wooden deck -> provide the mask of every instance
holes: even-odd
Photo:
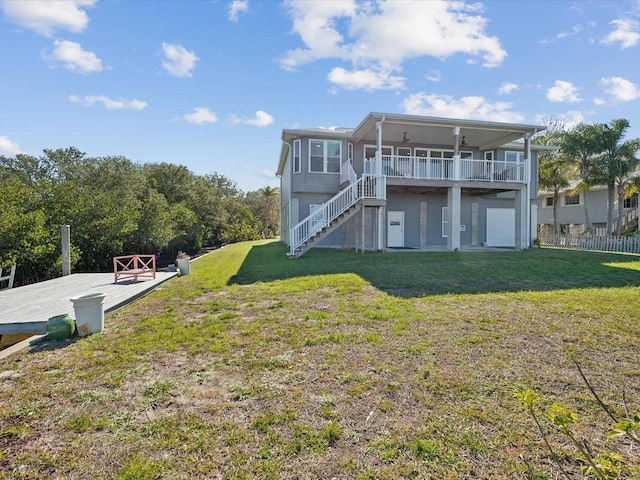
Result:
[[[105,293],[104,305],[105,313],[111,312],[137,299],[178,274],[177,272],[158,272],[155,279],[136,281],[122,281],[114,283],[114,273],[80,273],[30,285],[0,291],[0,335],[29,333],[45,334],[47,320],[55,315],[68,314],[75,319],[75,316],[70,298],[93,293]]]

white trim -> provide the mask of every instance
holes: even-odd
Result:
[[[301,152],[301,139],[297,139],[292,142],[292,146],[291,150],[292,154],[292,165],[293,173],[301,173],[301,165],[302,161]],[[296,145],[298,150],[298,161],[297,170],[296,168],[295,157],[296,159]]]
[[[448,222],[449,224],[448,215],[448,208],[449,207],[446,206],[442,207],[442,229],[441,233],[443,238],[448,238]]]

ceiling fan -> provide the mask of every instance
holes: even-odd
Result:
[[[403,134],[402,143],[407,143],[411,141],[409,140],[411,139],[407,138],[407,132],[404,132]]]

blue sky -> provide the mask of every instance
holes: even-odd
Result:
[[[263,1],[0,0],[0,154],[11,156],[21,152],[39,157],[43,150],[74,146],[92,157],[119,155],[138,163],[167,162],[184,165],[197,174],[219,173],[233,179],[244,192],[280,183],[275,176],[282,128],[355,127],[371,111],[538,124],[548,119],[562,119],[567,125],[627,118],[632,123],[627,138],[640,138],[640,1],[496,1],[472,2],[410,1]]]

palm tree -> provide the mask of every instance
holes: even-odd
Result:
[[[558,210],[560,198],[560,191],[569,186],[569,182],[573,175],[574,168],[556,151],[545,151],[539,157],[538,180],[539,188],[553,192],[553,215],[554,237],[556,242],[558,241],[560,232],[560,225],[558,221]],[[545,121],[546,129],[543,134],[532,139],[533,143],[540,145],[557,146],[561,139],[565,128],[564,122],[559,119],[550,119]]]
[[[593,233],[593,225],[590,218],[588,196],[588,190],[593,183],[593,171],[596,164],[596,155],[600,153],[599,142],[601,125],[581,123],[575,126],[570,130],[560,135],[560,152],[565,161],[575,164],[579,169],[579,175],[580,181],[576,189],[577,192],[582,192],[584,200],[585,224],[585,229],[587,233]]]
[[[556,154],[548,152],[541,155],[539,159],[539,178],[538,182],[540,188],[553,192],[553,217],[555,238],[558,239],[560,232],[560,225],[558,222],[558,207],[560,199],[560,191],[569,186],[569,180],[571,176],[572,167],[565,161]]]
[[[624,216],[624,200],[628,187],[639,183],[636,170],[640,162],[637,154],[640,150],[640,139],[623,141],[626,132],[630,125],[627,119],[615,119],[610,124],[602,126],[601,139],[602,154],[600,161],[600,173],[608,188],[608,201],[607,234],[619,236]],[[614,205],[617,194],[618,212],[614,233]]]
[[[264,202],[264,215],[263,238],[267,238],[269,234],[269,229],[271,222],[271,212],[274,208],[275,199],[279,197],[279,188],[267,186],[258,190],[263,198]]]

